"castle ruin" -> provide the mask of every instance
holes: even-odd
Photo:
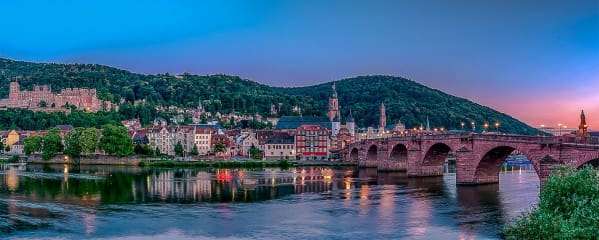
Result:
[[[68,109],[73,106],[80,110],[83,110],[87,112],[108,111],[114,106],[108,101],[103,101],[98,99],[96,93],[96,89],[72,88],[68,88],[62,89],[60,93],[52,93],[51,89],[49,85],[35,85],[32,91],[21,91],[19,83],[16,81],[9,84],[9,99],[0,99],[0,106],[10,108],[24,108],[36,111],[59,111],[62,109]]]

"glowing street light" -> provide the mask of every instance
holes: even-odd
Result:
[[[461,122],[461,127],[463,131],[464,129],[465,123],[463,122]]]
[[[544,129],[545,125],[543,124],[540,125],[541,132],[541,136],[544,136]]]
[[[489,126],[489,125],[490,124],[486,123],[482,126],[484,126],[485,133],[486,132]]]
[[[500,124],[499,122],[495,122],[494,127],[495,125],[496,131],[497,133],[498,131],[499,133],[498,128]]]
[[[475,131],[475,123],[473,120],[471,123],[472,127],[472,131]]]
[[[558,123],[559,132],[559,136],[563,135],[562,134],[561,132],[562,128],[562,124],[560,123]]]

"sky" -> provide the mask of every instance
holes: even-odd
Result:
[[[304,86],[361,75],[385,74],[405,77],[456,96],[464,97],[513,116],[533,126],[555,126],[559,123],[576,126],[581,108],[585,110],[590,127],[599,129],[599,0],[530,1],[508,0],[504,1],[472,0],[432,1],[330,0],[194,1],[58,0],[52,1],[2,0],[0,11],[0,57],[26,61],[76,63],[97,63],[125,69],[134,72],[151,74],[160,73],[229,74],[276,86]]]

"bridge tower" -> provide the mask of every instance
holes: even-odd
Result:
[[[355,136],[355,121],[352,115],[352,111],[350,107],[350,111],[349,115],[346,120],[346,127],[349,131],[350,132],[350,136]]]
[[[584,110],[581,111],[580,119],[580,123],[579,128],[576,135],[579,137],[588,137],[590,136],[588,132],[588,126],[586,122],[586,118],[584,112]]]

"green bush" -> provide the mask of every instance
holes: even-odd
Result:
[[[599,235],[599,177],[597,171],[589,166],[587,166],[582,169],[577,171],[569,167],[559,167],[550,177],[545,184],[540,195],[539,204],[529,212],[525,213],[521,216],[510,226],[504,232],[507,239],[597,239]]]
[[[12,163],[16,163],[20,161],[20,157],[16,155],[11,156],[8,160],[8,162]]]

